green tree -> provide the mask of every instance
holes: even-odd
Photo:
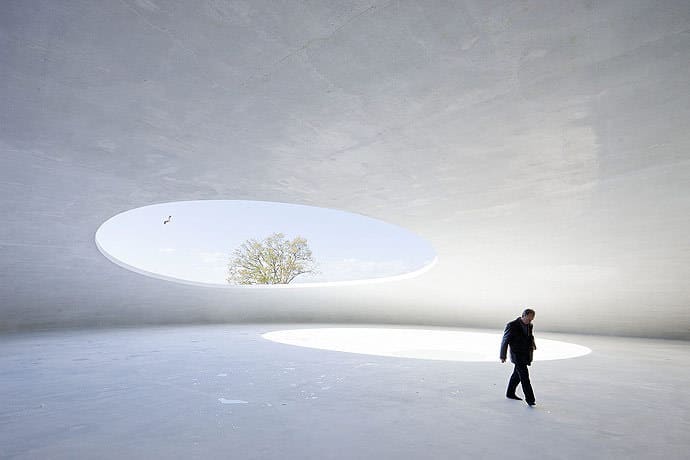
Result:
[[[251,239],[246,241],[233,252],[229,262],[227,282],[231,284],[247,285],[256,284],[288,284],[301,274],[316,272],[316,265],[312,257],[312,253],[305,238],[298,236],[291,241],[286,239],[284,233],[275,233],[261,241]]]

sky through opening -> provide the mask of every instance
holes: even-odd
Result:
[[[257,201],[222,200],[205,200],[162,203],[129,210],[107,220],[96,232],[97,247],[113,262],[141,273],[166,279],[227,286],[227,266],[233,251],[249,238],[260,240],[276,232],[282,232],[289,240],[299,235],[306,238],[318,267],[318,273],[299,275],[290,286],[324,283],[378,280],[413,275],[430,268],[436,260],[436,254],[430,244],[414,233],[401,227],[361,215],[337,210],[309,206]]]

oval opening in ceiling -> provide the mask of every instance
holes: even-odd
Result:
[[[137,208],[115,215],[102,224],[95,234],[96,246],[112,262],[139,273],[157,278],[184,283],[225,287],[304,287],[388,281],[417,276],[431,268],[436,261],[435,252],[429,243],[409,230],[358,214],[318,207],[270,202],[231,200],[204,200],[163,203]]]

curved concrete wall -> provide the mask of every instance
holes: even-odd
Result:
[[[577,332],[690,338],[690,182],[689,135],[690,11],[687,1],[530,2],[319,2],[315,4],[229,1],[167,2],[124,0],[120,2],[4,1],[0,7],[0,211],[5,220],[0,227],[0,329],[236,321],[382,322],[500,327],[526,305],[534,306],[541,329]],[[198,199],[250,199],[314,205],[361,213],[411,229],[434,244],[440,262],[420,278],[380,285],[271,292],[236,292],[180,285],[137,275],[112,264],[95,249],[93,234],[104,220],[124,210],[159,202]]]

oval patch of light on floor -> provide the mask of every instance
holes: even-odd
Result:
[[[95,234],[96,247],[111,261],[127,269],[156,278],[196,285],[243,288],[275,288],[357,284],[404,279],[418,276],[430,269],[436,262],[435,252],[430,244],[410,230],[366,216],[327,208],[270,202],[235,200],[203,200],[163,203],[137,208],[115,215],[102,224]],[[277,233],[282,233],[288,242],[298,237],[304,238],[312,254],[316,270],[298,275],[287,284],[258,283],[246,285],[229,282],[228,264],[236,250],[251,240],[260,242]]]
[[[468,331],[389,328],[320,328],[316,329],[298,329],[269,332],[262,335],[265,339],[284,344],[320,349],[371,355],[435,360],[458,361],[487,361],[498,362],[498,358],[502,334]],[[534,356],[534,361],[564,359],[582,356],[591,352],[590,348],[570,343],[540,338],[536,337],[537,349]]]

